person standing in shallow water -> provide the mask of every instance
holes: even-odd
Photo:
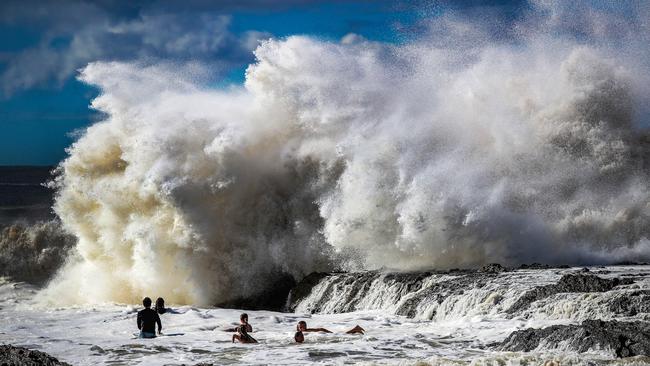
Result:
[[[137,325],[140,330],[140,338],[155,338],[156,334],[155,327],[158,326],[158,334],[161,334],[162,327],[160,318],[155,310],[151,309],[152,301],[149,297],[145,297],[143,300],[144,309],[138,312],[137,317]]]

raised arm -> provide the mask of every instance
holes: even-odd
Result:
[[[324,328],[308,328],[303,331],[305,332],[317,332],[332,333],[332,332]]]

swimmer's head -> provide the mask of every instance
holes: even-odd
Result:
[[[244,323],[248,323],[248,314],[246,313],[242,313],[240,316],[240,322]]]
[[[143,304],[145,307],[146,308],[150,308],[152,303],[152,301],[149,297],[145,297],[143,300]]]
[[[299,343],[303,343],[304,341],[304,336],[302,332],[300,331],[299,331],[295,333],[294,338],[295,342]]]
[[[299,321],[297,327],[297,331],[301,332],[306,330],[307,329],[307,325],[305,321]]]

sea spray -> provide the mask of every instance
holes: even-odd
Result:
[[[16,223],[3,227],[0,231],[0,276],[6,276],[15,281],[25,281],[39,285],[46,284],[64,263],[69,253],[76,243],[75,237],[60,230],[60,222],[53,220],[29,224],[23,223]]]
[[[203,83],[201,67],[93,62],[81,71],[80,79],[102,90],[91,106],[107,116],[88,130],[70,149],[70,156],[61,164],[55,208],[65,227],[78,238],[75,257],[48,288],[49,298],[62,303],[115,301],[136,302],[145,295],[162,296],[171,303],[211,304],[257,293],[282,272],[299,278],[310,272],[335,268],[358,269],[392,268],[399,269],[468,267],[496,261],[509,265],[527,262],[562,263],[599,263],[650,259],[650,213],[648,185],[649,137],[642,114],[644,79],[641,60],[627,58],[630,54],[598,44],[550,38],[533,30],[512,44],[489,39],[476,28],[468,45],[466,29],[457,25],[443,40],[428,36],[400,46],[357,40],[336,43],[298,36],[264,42],[255,52],[258,61],[247,69],[245,86],[216,91]]]

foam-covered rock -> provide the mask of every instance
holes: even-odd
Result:
[[[499,349],[505,351],[532,351],[538,348],[569,350],[579,352],[584,352],[598,350],[607,352],[618,358],[643,355],[650,356],[650,323],[644,322],[628,322],[593,320],[586,320],[578,325],[559,325],[538,329],[530,328],[513,332],[499,345]]]
[[[575,293],[598,292],[604,292],[609,291],[615,287],[620,285],[624,285],[634,283],[633,279],[627,278],[615,278],[609,279],[603,278],[590,274],[578,273],[580,274],[566,274],[555,284],[540,286],[528,291],[523,295],[508,309],[508,313],[512,314],[527,308],[534,302],[551,296],[560,293]]]

